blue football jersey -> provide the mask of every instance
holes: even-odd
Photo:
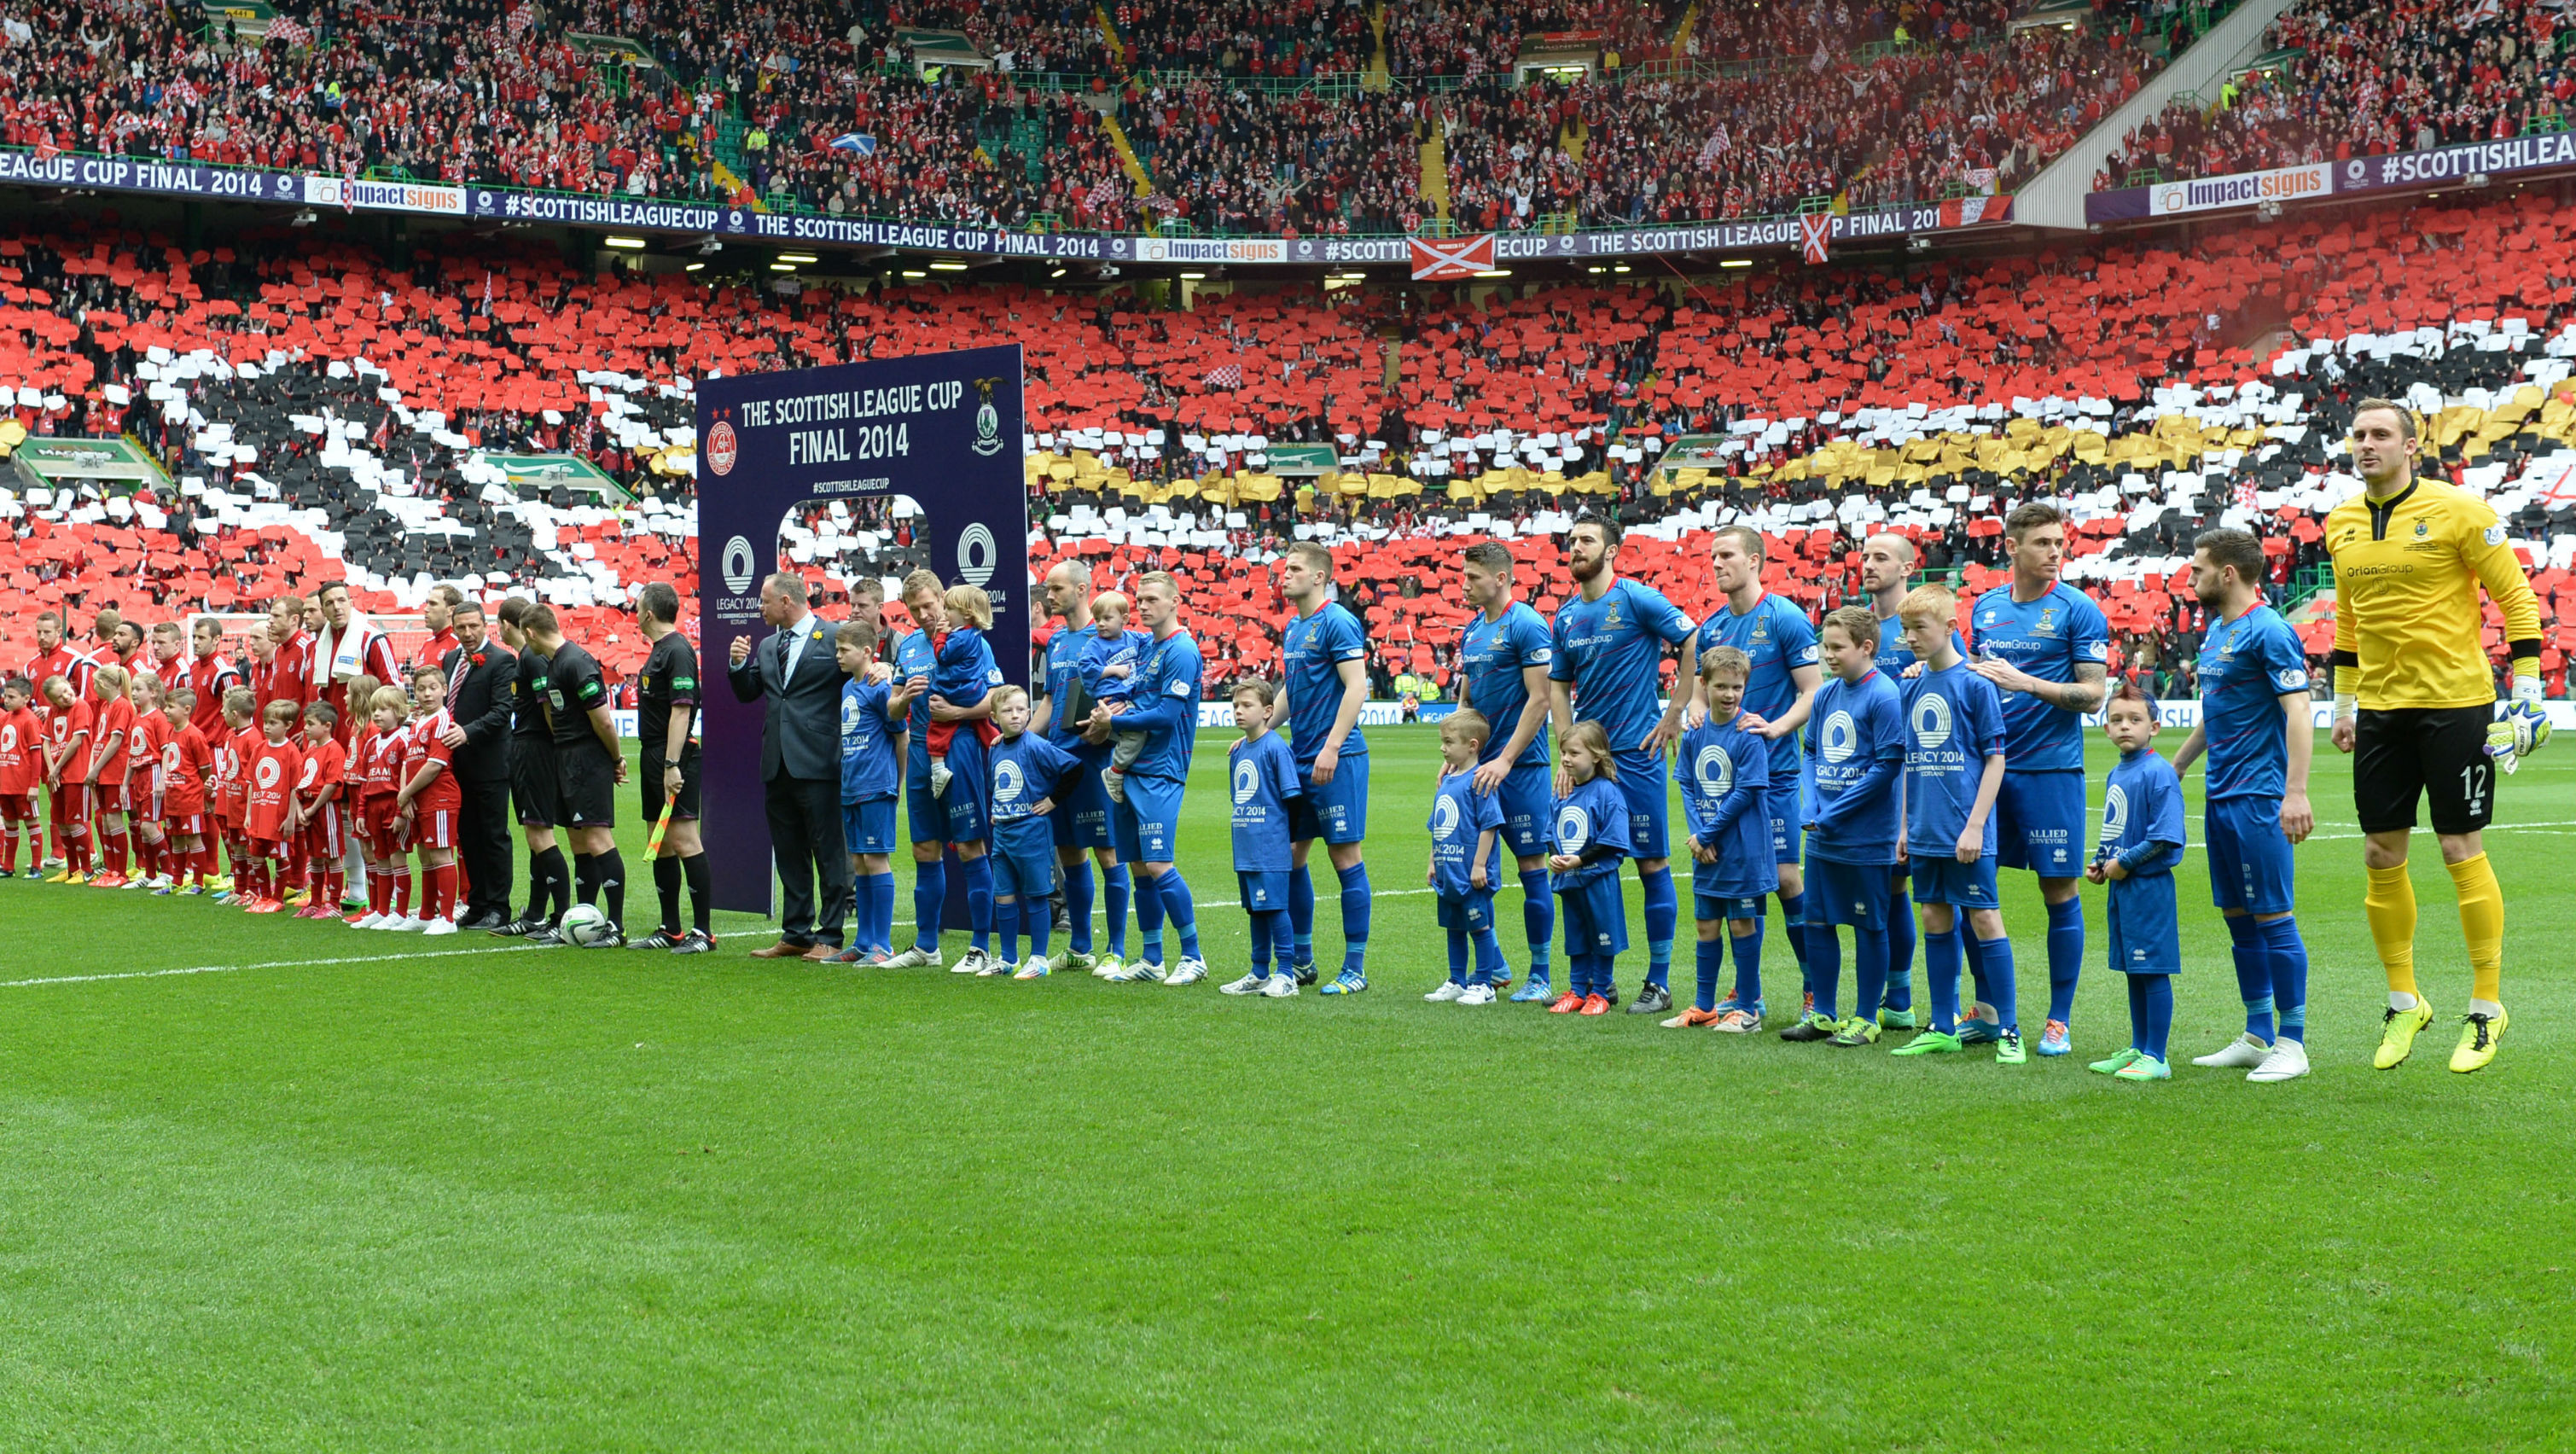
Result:
[[[893,660],[893,677],[907,681],[918,677],[926,682],[935,676],[937,669],[936,651],[930,632],[916,629],[902,636],[895,645]],[[908,730],[916,750],[925,742],[931,723],[928,694],[926,690],[915,695],[909,707]]]
[[[1906,644],[1901,617],[1881,620],[1877,655],[1875,662],[1877,669],[1894,681],[1902,682],[1905,669],[1914,665],[1918,658]],[[1965,655],[1966,648],[1960,633],[1954,629],[1951,633],[1951,646]]]
[[[2281,797],[2286,790],[2288,724],[2277,700],[2283,695],[2308,693],[2309,681],[2305,651],[2291,629],[2269,605],[2257,604],[2234,620],[2215,622],[2207,633],[2198,658],[2207,760],[2204,797],[2211,801],[2240,797]]]
[[[1740,716],[1724,722],[1706,722],[1682,735],[1678,776],[1689,835],[1716,852],[1715,866],[1696,865],[1691,869],[1694,892],[1729,897],[1750,897],[1773,891],[1778,884],[1770,825],[1771,742],[1739,726]]]
[[[1454,773],[1441,778],[1430,814],[1432,888],[1440,895],[1455,898],[1477,891],[1471,879],[1477,844],[1484,832],[1493,830],[1496,836],[1484,860],[1487,880],[1483,891],[1490,892],[1501,883],[1503,813],[1497,795],[1474,792],[1471,773]]]
[[[1923,857],[1952,858],[1974,804],[1988,757],[2003,751],[2004,735],[1998,689],[1962,662],[1945,671],[1928,671],[1905,683],[1902,695],[1907,732],[1905,799],[1908,852]],[[1984,825],[1983,854],[1993,857],[1998,845],[1995,815],[1990,811]]]
[[[851,804],[895,795],[900,773],[893,746],[894,738],[905,729],[884,713],[890,694],[890,686],[853,679],[845,682],[840,703],[841,801]]]
[[[1978,598],[1971,615],[1971,642],[1977,656],[1999,659],[2040,680],[2055,683],[2073,682],[2079,665],[2108,666],[2108,622],[2090,598],[2059,582],[2047,591],[2028,603],[2015,602],[2009,586],[1993,588]],[[2024,692],[2003,694],[2007,760],[2014,771],[2083,770],[2082,717]]]
[[[1694,628],[1688,617],[1652,588],[1625,578],[1616,578],[1597,602],[1576,593],[1561,606],[1554,621],[1550,678],[1573,685],[1573,720],[1601,722],[1617,753],[1634,755],[1663,712],[1660,670],[1665,648],[1688,641]]]
[[[1193,756],[1204,667],[1199,648],[1187,630],[1175,630],[1170,636],[1150,643],[1141,656],[1130,710],[1117,719],[1122,726],[1147,732],[1147,743],[1131,770],[1137,774],[1186,781]]]
[[[1553,636],[1543,619],[1526,603],[1514,601],[1497,623],[1480,611],[1472,615],[1462,634],[1459,657],[1465,684],[1461,697],[1489,722],[1490,735],[1480,752],[1480,762],[1490,762],[1499,756],[1518,727],[1529,698],[1522,672],[1529,667],[1547,668],[1553,660]],[[1513,766],[1546,766],[1550,760],[1548,727],[1542,725],[1525,750],[1514,761]]]
[[[1808,851],[1815,856],[1848,864],[1894,863],[1902,824],[1902,769],[1906,751],[1903,706],[1893,685],[1874,669],[1854,684],[1829,676],[1820,692],[1807,728],[1807,751],[1813,760],[1814,826],[1808,837]],[[1880,785],[1863,787],[1873,768],[1884,763],[1892,769]]]
[[[1292,866],[1288,801],[1303,794],[1289,745],[1275,732],[1265,732],[1259,739],[1239,739],[1229,750],[1233,867],[1240,872],[1288,872]]]
[[[1713,646],[1731,646],[1745,652],[1752,662],[1741,710],[1775,721],[1792,707],[1799,693],[1792,675],[1797,668],[1820,666],[1817,630],[1801,608],[1785,598],[1767,593],[1741,615],[1723,605],[1700,624],[1698,648],[1703,655]],[[1772,740],[1771,768],[1774,779],[1783,783],[1799,776],[1800,756],[1794,733]]]
[[[1301,769],[1310,768],[1324,748],[1342,704],[1344,687],[1339,675],[1340,663],[1366,660],[1366,637],[1356,617],[1337,602],[1327,602],[1310,615],[1292,616],[1283,631],[1281,652],[1292,750]],[[1361,757],[1368,750],[1365,738],[1355,722],[1339,749],[1341,758]]]
[[[1080,681],[1088,693],[1091,686],[1083,671],[1099,639],[1093,631],[1060,627],[1049,637],[1042,658],[1043,693],[1052,705],[1047,733],[1048,739],[1068,752],[1081,750],[1080,723],[1067,724],[1063,714],[1075,684]]]
[[[2143,842],[2168,845],[2143,859],[2129,871],[2134,876],[2170,874],[2181,860],[2185,838],[2184,806],[2179,781],[2170,764],[2151,750],[2144,749],[2123,756],[2107,776],[2100,845],[2095,861],[2117,857]]]
[[[1588,782],[1574,785],[1571,792],[1556,801],[1552,813],[1549,838],[1552,854],[1579,856],[1596,846],[1616,850],[1612,855],[1573,870],[1551,870],[1552,879],[1559,885],[1582,883],[1606,874],[1615,876],[1632,846],[1630,809],[1618,786],[1605,777],[1596,777]]]

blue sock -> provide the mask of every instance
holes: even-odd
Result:
[[[1093,942],[1091,920],[1095,899],[1095,885],[1092,860],[1087,851],[1063,869],[1064,889],[1070,932],[1070,946],[1075,953],[1091,953]]]
[[[999,957],[1006,963],[1015,965],[1018,961],[1017,948],[1020,923],[1020,903],[1015,899],[995,903],[992,909],[994,935],[999,947]]]
[[[1812,975],[1809,969],[1810,949],[1804,912],[1806,897],[1803,891],[1796,894],[1777,893],[1785,933],[1801,971],[1802,991],[1811,991],[1813,987]]]
[[[1959,1007],[1957,991],[1962,951],[1963,927],[1954,920],[1952,928],[1944,933],[1927,933],[1923,940],[1932,1029],[1944,1033],[1955,1033]]]
[[[890,950],[895,886],[894,874],[889,872],[868,875],[864,881],[864,896],[860,901],[864,910],[865,938],[862,942],[869,948]]]
[[[1103,877],[1105,906],[1106,946],[1109,953],[1123,960],[1126,954],[1127,928],[1132,891],[1132,876],[1130,867],[1122,863],[1105,870]]]
[[[1149,964],[1160,966],[1164,964],[1162,927],[1164,914],[1159,882],[1155,877],[1138,872],[1133,881],[1135,908],[1139,931],[1140,957]]]
[[[1652,871],[1640,869],[1639,876],[1643,892],[1643,922],[1649,949],[1648,982],[1660,986],[1668,985],[1674,938],[1678,923],[1678,906],[1673,874],[1668,864]]]
[[[1996,1008],[2000,1028],[2018,1028],[2014,956],[2010,938],[2005,936],[1990,940],[1975,940],[1976,953],[1984,964],[1984,987],[1980,992],[1980,999]]]
[[[2268,1042],[2275,1038],[2275,1003],[2272,986],[2272,969],[2263,939],[2262,928],[2248,913],[2223,917],[2231,938],[2231,956],[2246,1016],[2246,1032]]]
[[[2160,1061],[2166,1059],[2173,1009],[2173,1001],[2170,976],[2158,974],[2134,974],[2127,976],[2133,1032],[2133,1048]]]
[[[1547,870],[1543,867],[1520,870],[1519,881],[1524,893],[1524,922],[1528,945],[1530,977],[1534,980],[1550,979],[1550,947],[1555,925],[1555,902]]]
[[[2085,948],[2085,928],[2080,896],[2048,907],[2047,951],[2050,983],[2049,1019],[2069,1024]]]
[[[1176,865],[1152,881],[1162,914],[1179,934],[1181,958],[1199,960],[1202,956],[1195,924],[1194,901],[1191,891]]]
[[[1344,971],[1364,974],[1366,949],[1370,931],[1372,895],[1365,863],[1358,863],[1337,872],[1341,893],[1341,913],[1345,944]]]
[[[1753,926],[1749,934],[1733,935],[1730,927],[1735,976],[1733,994],[1739,1006],[1750,1013],[1762,997],[1762,960],[1767,919],[1758,917],[1751,921]]]
[[[1984,952],[1984,941],[1976,937],[1965,921],[1965,916],[1962,912],[1953,926],[1960,931],[1962,938],[1962,958],[1972,981],[1971,992],[1971,1003],[1995,1003],[1990,987]]]
[[[1874,1022],[1884,1001],[1889,951],[1887,946],[1888,936],[1884,929],[1863,929],[1854,927],[1855,999],[1852,1016],[1857,1019]]]
[[[1506,968],[1498,934],[1490,925],[1473,931],[1472,935],[1476,968],[1471,983],[1491,985],[1503,978]]]
[[[1469,937],[1467,931],[1461,928],[1453,928],[1446,931],[1450,983],[1463,986],[1466,982],[1469,962]]]
[[[1287,914],[1292,931],[1295,955],[1293,964],[1300,967],[1311,964],[1313,960],[1312,948],[1316,900],[1310,868],[1299,863],[1290,870]]]
[[[914,895],[916,940],[917,947],[930,952],[937,952],[946,895],[946,867],[943,858],[917,863]]]
[[[1023,930],[1030,942],[1030,951],[1034,956],[1048,957],[1052,931],[1052,907],[1043,899],[1027,900],[1027,911],[1024,915]]]
[[[1815,996],[1815,1012],[1829,1019],[1836,1019],[1841,972],[1841,945],[1837,929],[1829,924],[1812,923],[1806,933],[1808,984]]]
[[[1249,910],[1250,967],[1253,973],[1267,976],[1272,960],[1272,920],[1285,912],[1278,910]]]
[[[2280,1038],[2304,1042],[2305,1001],[2309,963],[2308,955],[2294,917],[2282,917],[2260,926],[2267,955],[2272,1002],[2277,1006]]]
[[[994,884],[993,868],[990,853],[963,860],[973,948],[989,952]]]
[[[1911,978],[1917,944],[1917,926],[1909,879],[1900,881],[1891,897],[1891,914],[1887,932],[1889,948],[1884,1005],[1892,1011],[1910,1011],[1912,1007]]]
[[[1721,937],[1697,940],[1695,965],[1696,977],[1694,1006],[1704,1012],[1714,1010],[1718,984],[1723,972],[1726,952],[1725,939]]]

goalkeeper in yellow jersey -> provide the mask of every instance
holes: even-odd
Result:
[[[2490,1063],[2509,1021],[2500,1001],[2503,900],[2480,834],[2491,818],[2496,769],[2508,771],[2548,738],[2540,684],[2541,627],[2535,597],[2493,509],[2460,489],[2413,474],[2419,446],[2414,416],[2399,403],[2371,397],[2356,404],[2348,446],[2365,491],[2328,515],[2324,532],[2336,574],[2333,744],[2356,755],[2354,789],[2369,881],[2364,908],[2391,991],[2375,1065],[2384,1070],[2402,1064],[2433,1012],[2416,987],[2412,956],[2417,910],[2406,860],[2419,797],[2429,797],[2431,823],[2455,886],[2474,986],[2451,1070],[2472,1072]],[[2503,615],[2513,682],[2507,701],[2497,702],[2491,663],[2482,649],[2481,588]]]

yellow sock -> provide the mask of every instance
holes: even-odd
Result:
[[[2464,940],[2473,971],[2474,998],[2500,1004],[2501,948],[2505,916],[2500,887],[2487,856],[2482,853],[2447,867],[2455,883]]]
[[[2392,993],[2416,994],[2412,947],[2417,919],[2416,901],[2407,867],[2402,864],[2392,868],[2368,868],[2364,913]]]

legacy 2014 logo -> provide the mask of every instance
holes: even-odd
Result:
[[[986,585],[996,572],[998,560],[998,544],[991,530],[979,521],[968,525],[960,534],[957,549],[957,571],[960,578],[968,584],[979,587]]]
[[[727,542],[721,557],[722,578],[731,594],[739,595],[749,590],[756,570],[756,563],[752,547],[745,537],[736,534]]]
[[[729,420],[719,419],[710,428],[706,443],[707,463],[717,476],[728,475],[738,461],[738,442],[735,430]]]

